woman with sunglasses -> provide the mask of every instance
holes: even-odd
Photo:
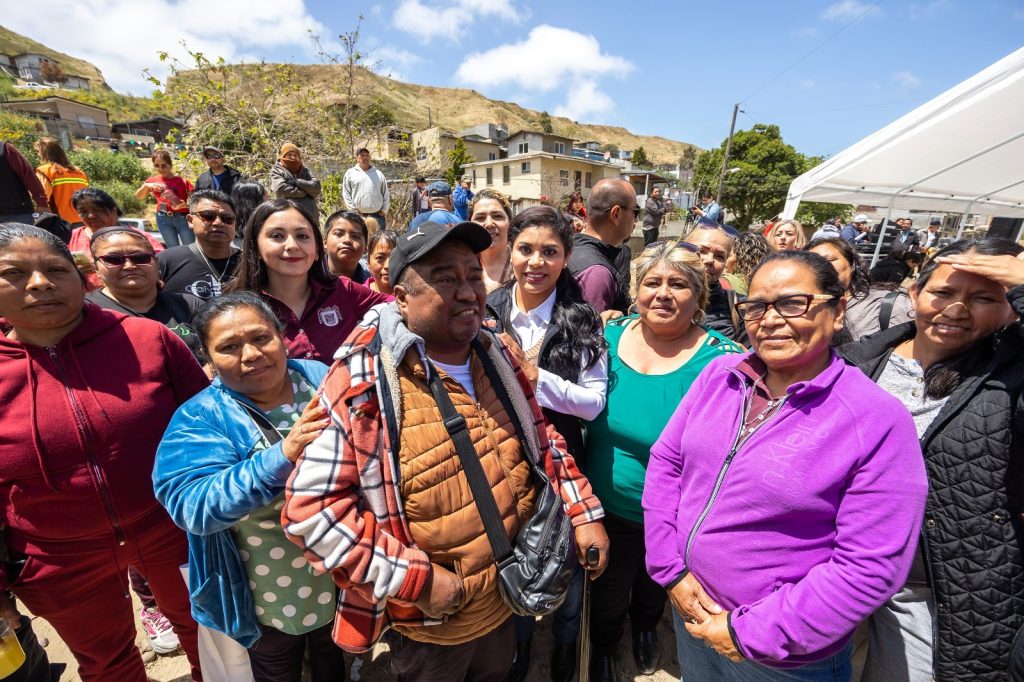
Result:
[[[830,342],[843,323],[844,290],[835,270],[822,256],[801,250],[769,254],[753,272],[748,298],[736,305],[752,343],[753,352],[721,358],[708,365],[682,400],[651,452],[643,496],[648,571],[655,581],[666,588],[673,603],[678,657],[683,678],[711,682],[730,680],[851,680],[851,631],[901,587],[911,566],[928,486],[912,420],[902,404],[832,352]]]
[[[607,352],[600,315],[583,298],[579,285],[567,268],[574,231],[572,223],[551,206],[533,206],[517,214],[508,229],[514,281],[490,293],[486,301],[499,326],[515,342],[507,344],[531,382],[546,419],[564,438],[568,452],[581,463],[584,452],[582,421],[594,419],[604,407],[607,382]],[[569,595],[553,616],[552,628],[555,641],[551,662],[552,680],[569,680],[575,668],[576,641],[579,633],[582,578],[582,573],[570,589]],[[535,618],[516,616],[517,651],[509,682],[521,682],[528,675]]]
[[[366,221],[357,213],[349,211],[337,211],[327,218],[324,228],[325,248],[328,256],[327,265],[333,275],[346,277],[358,284],[365,284],[372,277],[369,269],[360,262],[367,250],[367,242],[370,233]]]
[[[170,153],[162,148],[153,152],[151,159],[157,174],[147,178],[136,191],[136,198],[143,199],[151,194],[157,203],[156,221],[158,229],[167,248],[184,244],[189,244],[195,241],[195,236],[189,228],[186,218],[189,212],[188,205],[189,196],[193,190],[193,184],[174,172]]]
[[[163,290],[154,249],[144,235],[131,227],[116,226],[101,229],[94,233],[91,242],[91,252],[102,288],[86,294],[86,300],[101,307],[135,317],[143,317],[163,324],[180,337],[198,358],[201,349],[190,323],[192,316],[202,305],[202,301],[192,296]]]
[[[164,326],[85,303],[83,282],[64,243],[49,233],[28,225],[2,224],[0,234],[0,419],[0,519],[8,555],[0,565],[0,617],[13,617],[9,589],[36,615],[46,619],[75,656],[83,682],[147,682],[146,668],[135,644],[137,631],[130,600],[126,599],[128,566],[135,566],[146,578],[186,650],[195,680],[200,679],[196,624],[191,617],[187,589],[179,569],[188,556],[186,540],[156,500],[151,476],[159,438],[175,410],[209,382],[185,345]]]
[[[919,526],[920,548],[907,582],[868,622],[865,682],[969,679],[985,681],[1020,679],[1020,668],[1007,679],[1007,669],[1022,663],[1021,628],[1024,624],[1024,559],[1020,513],[1024,502],[1020,479],[1024,458],[1024,343],[1020,334],[1024,305],[1024,257],[1020,246],[1008,240],[986,239],[975,242],[964,240],[945,246],[926,264],[911,289],[914,319],[841,348],[844,356],[911,411],[924,455],[929,487],[923,527]]]
[[[604,329],[609,348],[609,385],[605,407],[587,429],[585,471],[606,510],[605,525],[611,544],[608,568],[592,585],[590,680],[615,680],[614,654],[628,613],[632,631],[633,656],[641,674],[651,674],[658,667],[659,651],[656,629],[663,616],[666,592],[649,578],[644,566],[644,524],[641,497],[650,450],[681,399],[707,364],[722,354],[741,352],[743,348],[703,324],[709,293],[704,264],[693,244],[656,243],[642,253],[636,266],[636,314],[614,320]]]
[[[336,277],[327,271],[324,241],[314,218],[303,205],[292,199],[275,199],[261,204],[251,216],[243,244],[241,263],[235,278],[227,287],[227,291],[256,291],[267,302],[284,326],[284,337],[289,357],[331,362],[335,352],[368,310],[375,305],[393,300],[392,296],[374,291],[345,277]]]

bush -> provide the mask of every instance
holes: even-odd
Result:
[[[34,147],[35,142],[44,134],[41,130],[41,123],[36,119],[9,111],[0,109],[0,139],[9,142],[16,147],[21,154],[26,158],[32,168],[36,168],[39,164],[39,159]]]
[[[111,153],[107,151],[97,150],[86,152],[75,152],[69,155],[70,161],[87,174],[92,185],[98,186],[110,183],[118,183],[133,185],[133,191],[149,175],[138,158],[131,154],[123,153]]]
[[[141,216],[145,211],[145,201],[136,198],[135,193],[139,183],[127,183],[116,180],[103,182],[90,182],[91,186],[105,191],[113,197],[126,216]]]

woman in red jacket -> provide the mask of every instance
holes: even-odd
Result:
[[[188,559],[185,538],[155,499],[151,477],[157,445],[175,409],[208,384],[205,376],[184,343],[162,324],[101,309],[84,301],[83,281],[65,244],[40,228],[10,223],[0,225],[0,406],[0,525],[9,555],[7,564],[0,564],[0,616],[18,622],[11,591],[34,614],[50,622],[75,656],[82,681],[146,682],[146,670],[135,644],[135,620],[127,586],[127,568],[133,566],[148,579],[156,599],[176,630],[192,666],[193,679],[200,680],[195,623],[190,615],[188,593],[178,567]]]

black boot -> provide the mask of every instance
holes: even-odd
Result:
[[[590,682],[616,682],[617,679],[613,655],[609,653],[602,653],[592,652],[590,664],[589,677]]]
[[[633,656],[639,673],[643,675],[652,675],[658,668],[660,650],[656,632],[652,631],[634,631],[632,640]]]
[[[575,642],[568,644],[561,644],[556,642],[553,649],[551,661],[551,678],[552,682],[570,682],[576,669],[576,652],[577,646]]]
[[[516,655],[511,669],[505,682],[523,682],[529,673],[531,644],[532,640],[528,640],[516,642]]]

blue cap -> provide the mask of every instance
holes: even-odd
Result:
[[[432,197],[439,196],[450,196],[452,191],[450,185],[443,181],[436,181],[427,186],[427,190],[428,196]]]

